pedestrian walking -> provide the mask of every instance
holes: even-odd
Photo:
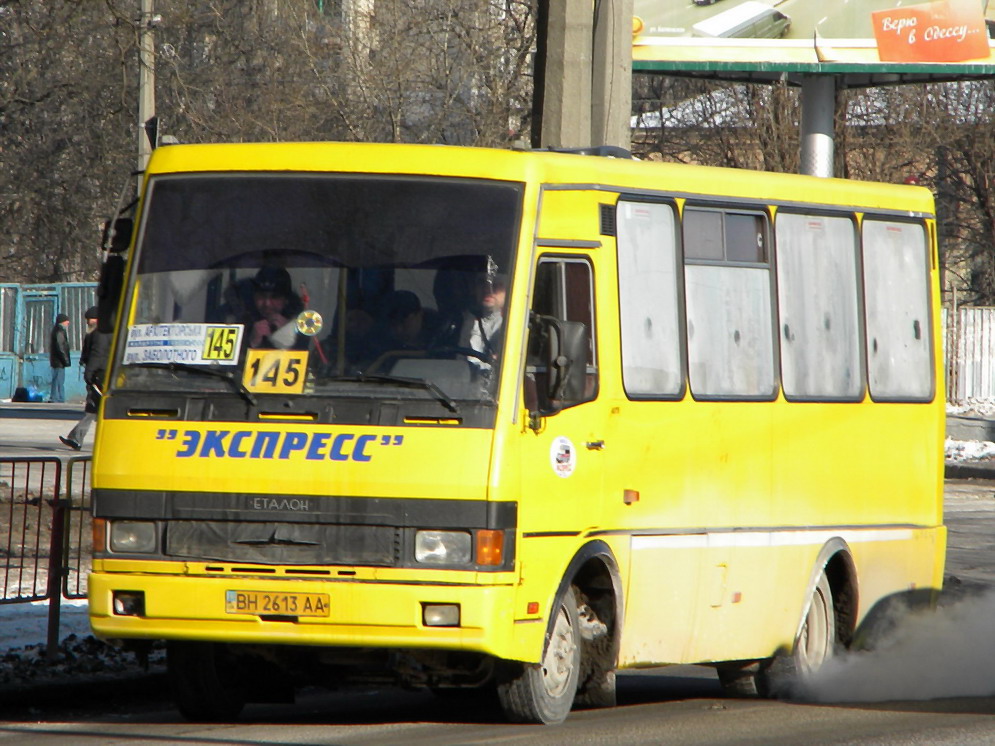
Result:
[[[94,306],[86,310],[84,315],[88,330],[83,341],[80,362],[84,367],[83,376],[87,392],[83,416],[66,436],[59,436],[60,441],[65,445],[75,450],[80,450],[89,428],[95,420],[102,394],[103,379],[106,368],[112,334],[97,331],[98,308]]]
[[[49,402],[65,402],[65,370],[70,364],[70,351],[67,331],[70,321],[67,315],[60,313],[56,317],[49,339],[49,355],[52,372],[50,397]]]

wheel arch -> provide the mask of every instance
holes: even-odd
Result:
[[[624,610],[623,585],[619,568],[613,552],[606,542],[599,540],[594,540],[587,543],[576,552],[568,564],[561,578],[552,602],[551,608],[555,608],[564,595],[568,587],[573,585],[579,588],[582,593],[608,597],[612,603],[614,616],[613,623],[615,638],[620,637],[620,624]],[[547,621],[546,637],[548,641],[553,619]]]
[[[610,681],[610,701],[614,702],[614,674],[619,654],[624,606],[623,585],[618,563],[610,547],[602,540],[593,540],[582,546],[574,555],[563,573],[551,608],[556,609],[569,587],[576,588],[583,635],[581,679],[579,683],[579,698],[590,706],[603,706],[607,701],[593,690],[605,686],[596,682]],[[547,624],[543,648],[544,653],[550,637],[555,616],[551,614]]]
[[[843,647],[849,647],[854,638],[859,597],[858,575],[851,551],[846,541],[840,537],[834,537],[823,545],[813,565],[804,597],[806,601],[799,619],[796,631],[796,640],[802,629],[816,588],[823,571],[829,582],[836,618],[836,638]]]

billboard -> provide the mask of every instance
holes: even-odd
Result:
[[[988,9],[988,0],[935,0],[931,2],[904,2],[900,0],[634,0],[633,35],[633,62],[717,63],[727,67],[739,63],[801,66],[818,63],[849,63],[893,66],[898,70],[910,65],[991,65],[995,74],[995,49],[991,35],[995,34],[995,8]]]

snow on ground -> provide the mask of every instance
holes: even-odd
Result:
[[[954,415],[970,417],[991,418],[995,415],[995,400],[991,399],[968,399],[962,404],[957,404],[947,403],[945,412],[949,415]]]
[[[147,669],[132,652],[115,648],[93,637],[87,613],[87,601],[81,600],[63,600],[60,608],[59,647],[57,655],[50,659],[46,654],[49,607],[48,601],[0,604],[0,692],[5,688],[21,688],[29,684],[76,680],[88,676],[138,674]],[[153,650],[149,663],[153,669],[161,669],[164,657],[162,649]]]
[[[985,460],[995,458],[995,443],[986,441],[960,441],[947,438],[945,442],[945,458],[947,462],[967,462]]]
[[[29,646],[30,645],[46,645],[49,611],[49,601],[40,602],[0,604],[0,651]],[[61,601],[59,641],[73,634],[81,638],[91,634],[87,611],[87,603],[85,599]]]
[[[995,443],[987,441],[963,441],[946,438],[945,443],[945,458],[947,462],[967,462],[995,459]],[[948,416],[988,419],[995,417],[995,400],[969,400],[962,405],[946,404],[946,412]]]

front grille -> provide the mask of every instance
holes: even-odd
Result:
[[[398,527],[380,526],[214,521],[171,521],[165,530],[165,554],[173,558],[248,563],[317,565],[326,564],[356,564],[380,566],[397,566],[401,540]]]

